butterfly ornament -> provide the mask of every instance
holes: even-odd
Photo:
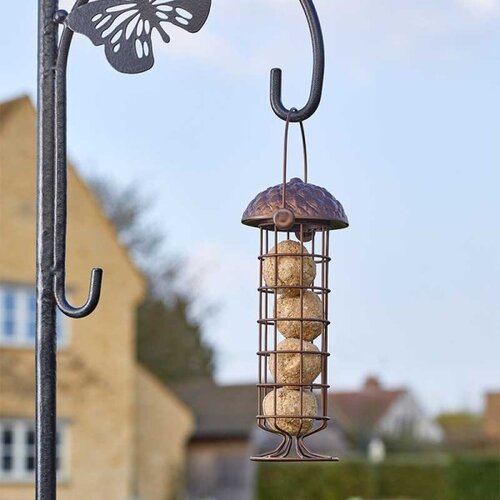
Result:
[[[211,0],[95,0],[76,7],[68,14],[65,23],[71,30],[85,35],[97,46],[104,45],[106,57],[111,65],[121,73],[140,73],[148,70],[154,65],[154,59],[152,41],[152,34],[157,31],[166,44],[171,40],[167,32],[170,23],[191,33],[197,33],[206,22],[211,8]]]

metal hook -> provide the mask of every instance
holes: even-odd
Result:
[[[309,99],[305,106],[301,109],[292,113],[288,119],[292,122],[300,122],[306,120],[314,114],[320,104],[322,93],[324,76],[325,56],[323,36],[319,19],[313,0],[300,0],[308,22],[312,40],[313,56],[313,71],[311,89]],[[290,112],[282,103],[282,70],[278,68],[271,69],[271,106],[276,115],[283,120],[286,120]]]
[[[75,307],[70,304],[66,298],[65,285],[65,277],[64,273],[56,272],[55,277],[55,297],[58,308],[67,316],[73,318],[82,318],[91,314],[97,306],[100,298],[103,270],[99,268],[94,268],[91,272],[89,291],[86,303],[80,307]]]
[[[55,94],[56,100],[55,129],[56,159],[55,182],[54,241],[54,294],[58,308],[67,316],[74,318],[82,318],[91,314],[98,304],[100,296],[103,270],[95,267],[91,274],[89,292],[86,303],[80,307],[75,307],[70,304],[66,296],[65,276],[67,212],[67,149],[66,124],[67,120],[66,113],[66,76],[68,55],[73,35],[70,29],[64,28],[60,41],[55,72],[56,76]],[[77,4],[87,3],[85,0],[80,0]]]

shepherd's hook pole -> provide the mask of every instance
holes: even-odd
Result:
[[[55,500],[56,496],[56,309],[53,290],[54,286],[53,264],[54,260],[54,206],[55,154],[54,120],[55,112],[55,68],[57,52],[58,27],[54,19],[58,6],[57,0],[39,0],[38,23],[38,88],[37,107],[38,111],[37,136],[37,250],[36,263],[37,297],[36,342],[35,350],[36,355],[36,500]]]

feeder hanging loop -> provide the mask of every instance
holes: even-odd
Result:
[[[283,177],[282,200],[282,208],[286,208],[286,191],[287,177],[288,155],[289,129],[292,114],[298,111],[296,108],[292,108],[287,114],[284,136],[283,151]],[[304,173],[303,182],[308,183],[308,161],[307,146],[304,123],[300,120],[300,127],[303,153]]]
[[[321,101],[324,77],[325,56],[324,43],[321,26],[316,9],[312,0],[300,0],[301,4],[306,16],[311,34],[313,54],[313,73],[309,100],[302,109],[293,111],[289,116],[290,111],[283,105],[282,98],[282,70],[277,68],[271,69],[271,84],[270,97],[272,109],[278,117],[285,121],[300,122],[308,119],[315,113]]]

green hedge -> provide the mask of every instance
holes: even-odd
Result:
[[[373,468],[362,462],[351,462],[347,463],[322,465],[309,463],[301,464],[264,464],[259,467],[257,491],[257,500],[344,500],[350,497],[374,497],[376,485]]]
[[[450,484],[448,476],[448,466],[440,463],[390,463],[390,462],[377,467],[377,495],[383,498],[399,498],[403,496],[407,498],[423,500],[451,500]]]
[[[257,492],[256,500],[345,500],[351,498],[376,499],[455,500],[500,500],[500,457],[456,458],[444,461],[424,457],[418,460],[389,460],[379,465],[375,466],[363,461],[352,461],[333,464],[261,464],[258,471]]]
[[[481,458],[475,457],[463,457],[454,459],[451,466],[451,472],[450,477],[453,495],[452,500],[500,500],[500,459],[497,457]]]

